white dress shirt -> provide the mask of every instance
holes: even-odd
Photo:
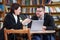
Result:
[[[18,19],[17,16],[18,15],[13,14],[13,15],[15,19],[16,24]]]

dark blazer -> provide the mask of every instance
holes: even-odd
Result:
[[[13,13],[8,13],[5,18],[4,20],[3,27],[0,31],[0,36],[1,34],[0,39],[0,40],[4,40],[4,28],[11,29],[22,29],[23,27],[22,23],[20,23],[19,19],[19,15],[18,18],[18,22],[16,23],[13,15],[11,14]],[[9,40],[11,39],[11,40],[15,39],[14,38],[14,35],[10,34],[9,37]],[[13,38],[13,39],[12,39],[12,38]]]
[[[53,17],[46,13],[44,15],[44,24],[42,24],[48,28],[45,30],[54,30],[55,29],[55,25]],[[38,20],[38,17],[36,15],[31,18],[33,20]],[[31,28],[32,20],[28,25],[29,28]]]
[[[8,13],[5,18],[4,21],[3,27],[9,29],[22,29],[23,28],[22,24],[19,20],[19,16],[17,16],[18,18],[18,22],[16,24],[14,17],[12,13]]]

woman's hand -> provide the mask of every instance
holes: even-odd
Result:
[[[28,18],[26,19],[21,23],[24,25],[26,25],[31,22],[31,19]]]

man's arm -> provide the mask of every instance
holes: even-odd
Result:
[[[55,25],[54,20],[52,16],[49,16],[48,19],[48,26],[45,27],[47,27],[46,30],[54,30],[55,29]]]

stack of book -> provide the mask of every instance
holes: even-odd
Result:
[[[29,8],[24,7],[23,9],[22,7],[22,13],[35,13],[36,11],[36,7],[27,7]]]
[[[1,0],[0,0],[1,3],[3,1]]]
[[[42,0],[22,0],[21,3],[21,5],[38,5],[42,4]]]
[[[47,13],[51,12],[52,13],[56,13],[60,12],[60,7],[56,6],[45,6],[45,12]]]
[[[17,3],[17,0],[6,0],[6,5],[9,5],[13,3]]]
[[[52,4],[60,4],[60,0],[51,0],[52,2]]]
[[[59,21],[60,20],[60,16],[56,15],[57,16],[53,16],[54,20],[55,21]]]
[[[2,4],[0,4],[0,11],[4,11],[4,5]]]
[[[50,0],[53,2],[60,2],[60,0]]]
[[[10,6],[5,6],[5,12],[7,12],[8,13],[10,9]]]

